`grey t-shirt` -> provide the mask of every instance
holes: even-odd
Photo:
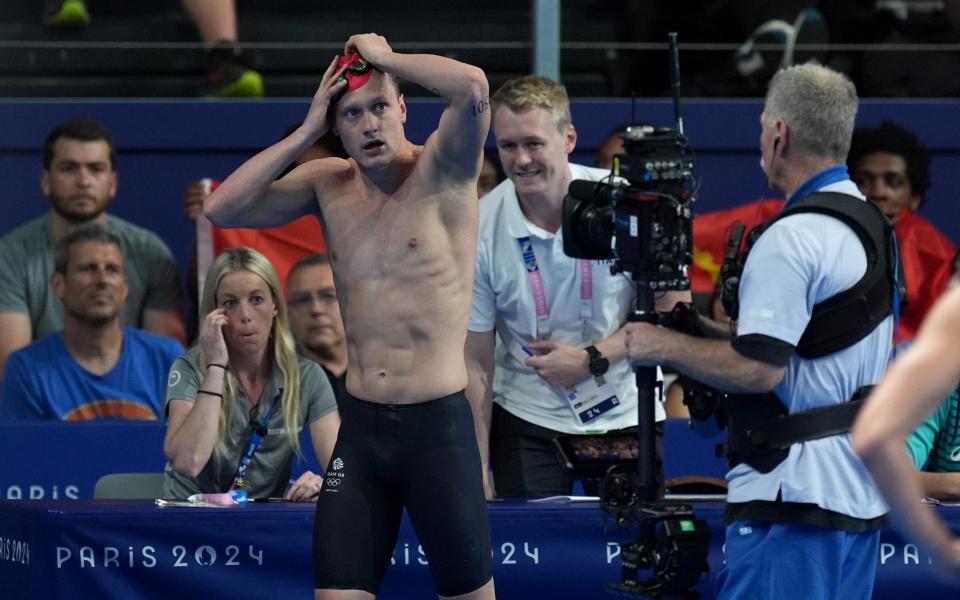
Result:
[[[265,388],[256,413],[256,421],[262,422],[267,413],[273,408],[267,427],[268,431],[256,449],[245,473],[245,488],[251,498],[282,496],[288,484],[294,452],[289,438],[284,428],[281,401],[284,377],[275,362],[272,375]],[[166,498],[184,499],[195,493],[227,492],[232,483],[241,457],[245,452],[252,433],[249,423],[248,400],[240,388],[233,404],[226,430],[224,444],[216,446],[224,452],[214,454],[196,478],[190,478],[175,471],[169,461],[165,467],[164,494]],[[307,425],[336,409],[334,395],[326,376],[317,364],[299,356],[301,399],[297,435]],[[202,381],[199,368],[199,349],[195,347],[176,360],[170,370],[166,398],[167,405],[172,400],[194,401],[199,386]]]
[[[55,244],[49,227],[49,213],[22,225],[0,238],[0,312],[26,313],[30,317],[33,340],[63,329],[63,305],[50,288],[50,277],[53,271],[53,253]],[[128,281],[128,297],[121,311],[121,320],[126,325],[142,329],[144,310],[180,310],[181,302],[178,271],[172,253],[160,238],[150,231],[108,214],[105,225],[120,239],[125,256],[125,270]]]

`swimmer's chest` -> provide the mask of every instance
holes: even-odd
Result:
[[[387,201],[379,205],[363,202],[349,210],[337,210],[328,221],[328,242],[335,261],[342,275],[360,270],[367,274],[378,272],[383,276],[395,275],[397,270],[426,269],[443,264],[462,254],[453,247],[461,237],[464,243],[475,243],[475,234],[471,237],[465,232],[456,231],[456,225],[451,226],[441,213],[440,204],[434,199],[400,199]]]

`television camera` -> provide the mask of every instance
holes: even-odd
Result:
[[[628,318],[632,321],[659,323],[664,319],[654,310],[654,295],[660,292],[689,289],[688,269],[692,259],[692,205],[697,187],[695,154],[684,134],[679,101],[679,65],[675,33],[669,35],[674,98],[675,128],[637,126],[628,128],[623,135],[624,153],[615,156],[611,175],[600,182],[574,180],[564,201],[562,224],[565,254],[575,258],[612,261],[611,272],[629,274],[636,289],[636,302]],[[710,535],[706,522],[695,517],[689,505],[665,500],[655,461],[654,406],[658,384],[654,367],[636,367],[638,394],[637,458],[611,465],[601,485],[601,506],[622,526],[636,531],[632,541],[622,544],[623,582],[608,585],[609,590],[624,595],[646,598],[678,597],[691,598],[700,596],[692,589],[709,570],[707,559]],[[647,570],[652,575],[643,579],[640,574]]]

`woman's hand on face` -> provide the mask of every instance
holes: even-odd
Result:
[[[229,356],[223,333],[223,328],[228,322],[228,318],[223,308],[217,308],[207,314],[200,326],[199,341],[201,349],[208,363],[227,365]]]

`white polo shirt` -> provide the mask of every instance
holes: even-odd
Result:
[[[541,277],[549,313],[550,339],[581,348],[605,339],[625,323],[635,295],[628,275],[610,275],[610,261],[591,261],[592,293],[592,314],[585,328],[581,316],[581,274],[579,261],[564,255],[562,232],[550,233],[531,223],[522,212],[513,183],[508,178],[485,196],[480,203],[480,221],[472,306],[468,329],[474,332],[498,331],[492,398],[508,412],[530,423],[565,433],[619,429],[637,424],[637,394],[634,374],[626,359],[612,365],[604,378],[615,386],[621,404],[584,425],[574,416],[562,389],[551,386],[523,363],[527,357],[521,348],[525,343],[537,339],[537,318],[532,285],[517,240],[529,237]],[[570,164],[572,179],[599,180],[609,175],[610,171]],[[661,402],[655,403],[657,421],[666,418]]]
[[[739,293],[740,305],[738,335],[761,334],[796,345],[809,322],[814,305],[853,286],[867,270],[866,254],[854,230],[839,220],[822,214],[802,213],[780,219],[760,237],[747,258]],[[754,500],[773,501],[779,496],[786,502],[813,503],[821,508],[857,518],[870,519],[883,515],[888,509],[865,467],[851,448],[848,433],[792,445],[785,460],[765,475],[743,463],[728,472],[728,502],[741,503]],[[849,399],[859,387],[878,382],[886,367],[891,347],[894,317],[890,316],[858,343],[830,355],[811,360],[794,353],[790,358],[784,378],[773,390],[792,413],[835,404]],[[851,181],[846,180],[825,186],[821,191],[844,193],[867,201]]]

